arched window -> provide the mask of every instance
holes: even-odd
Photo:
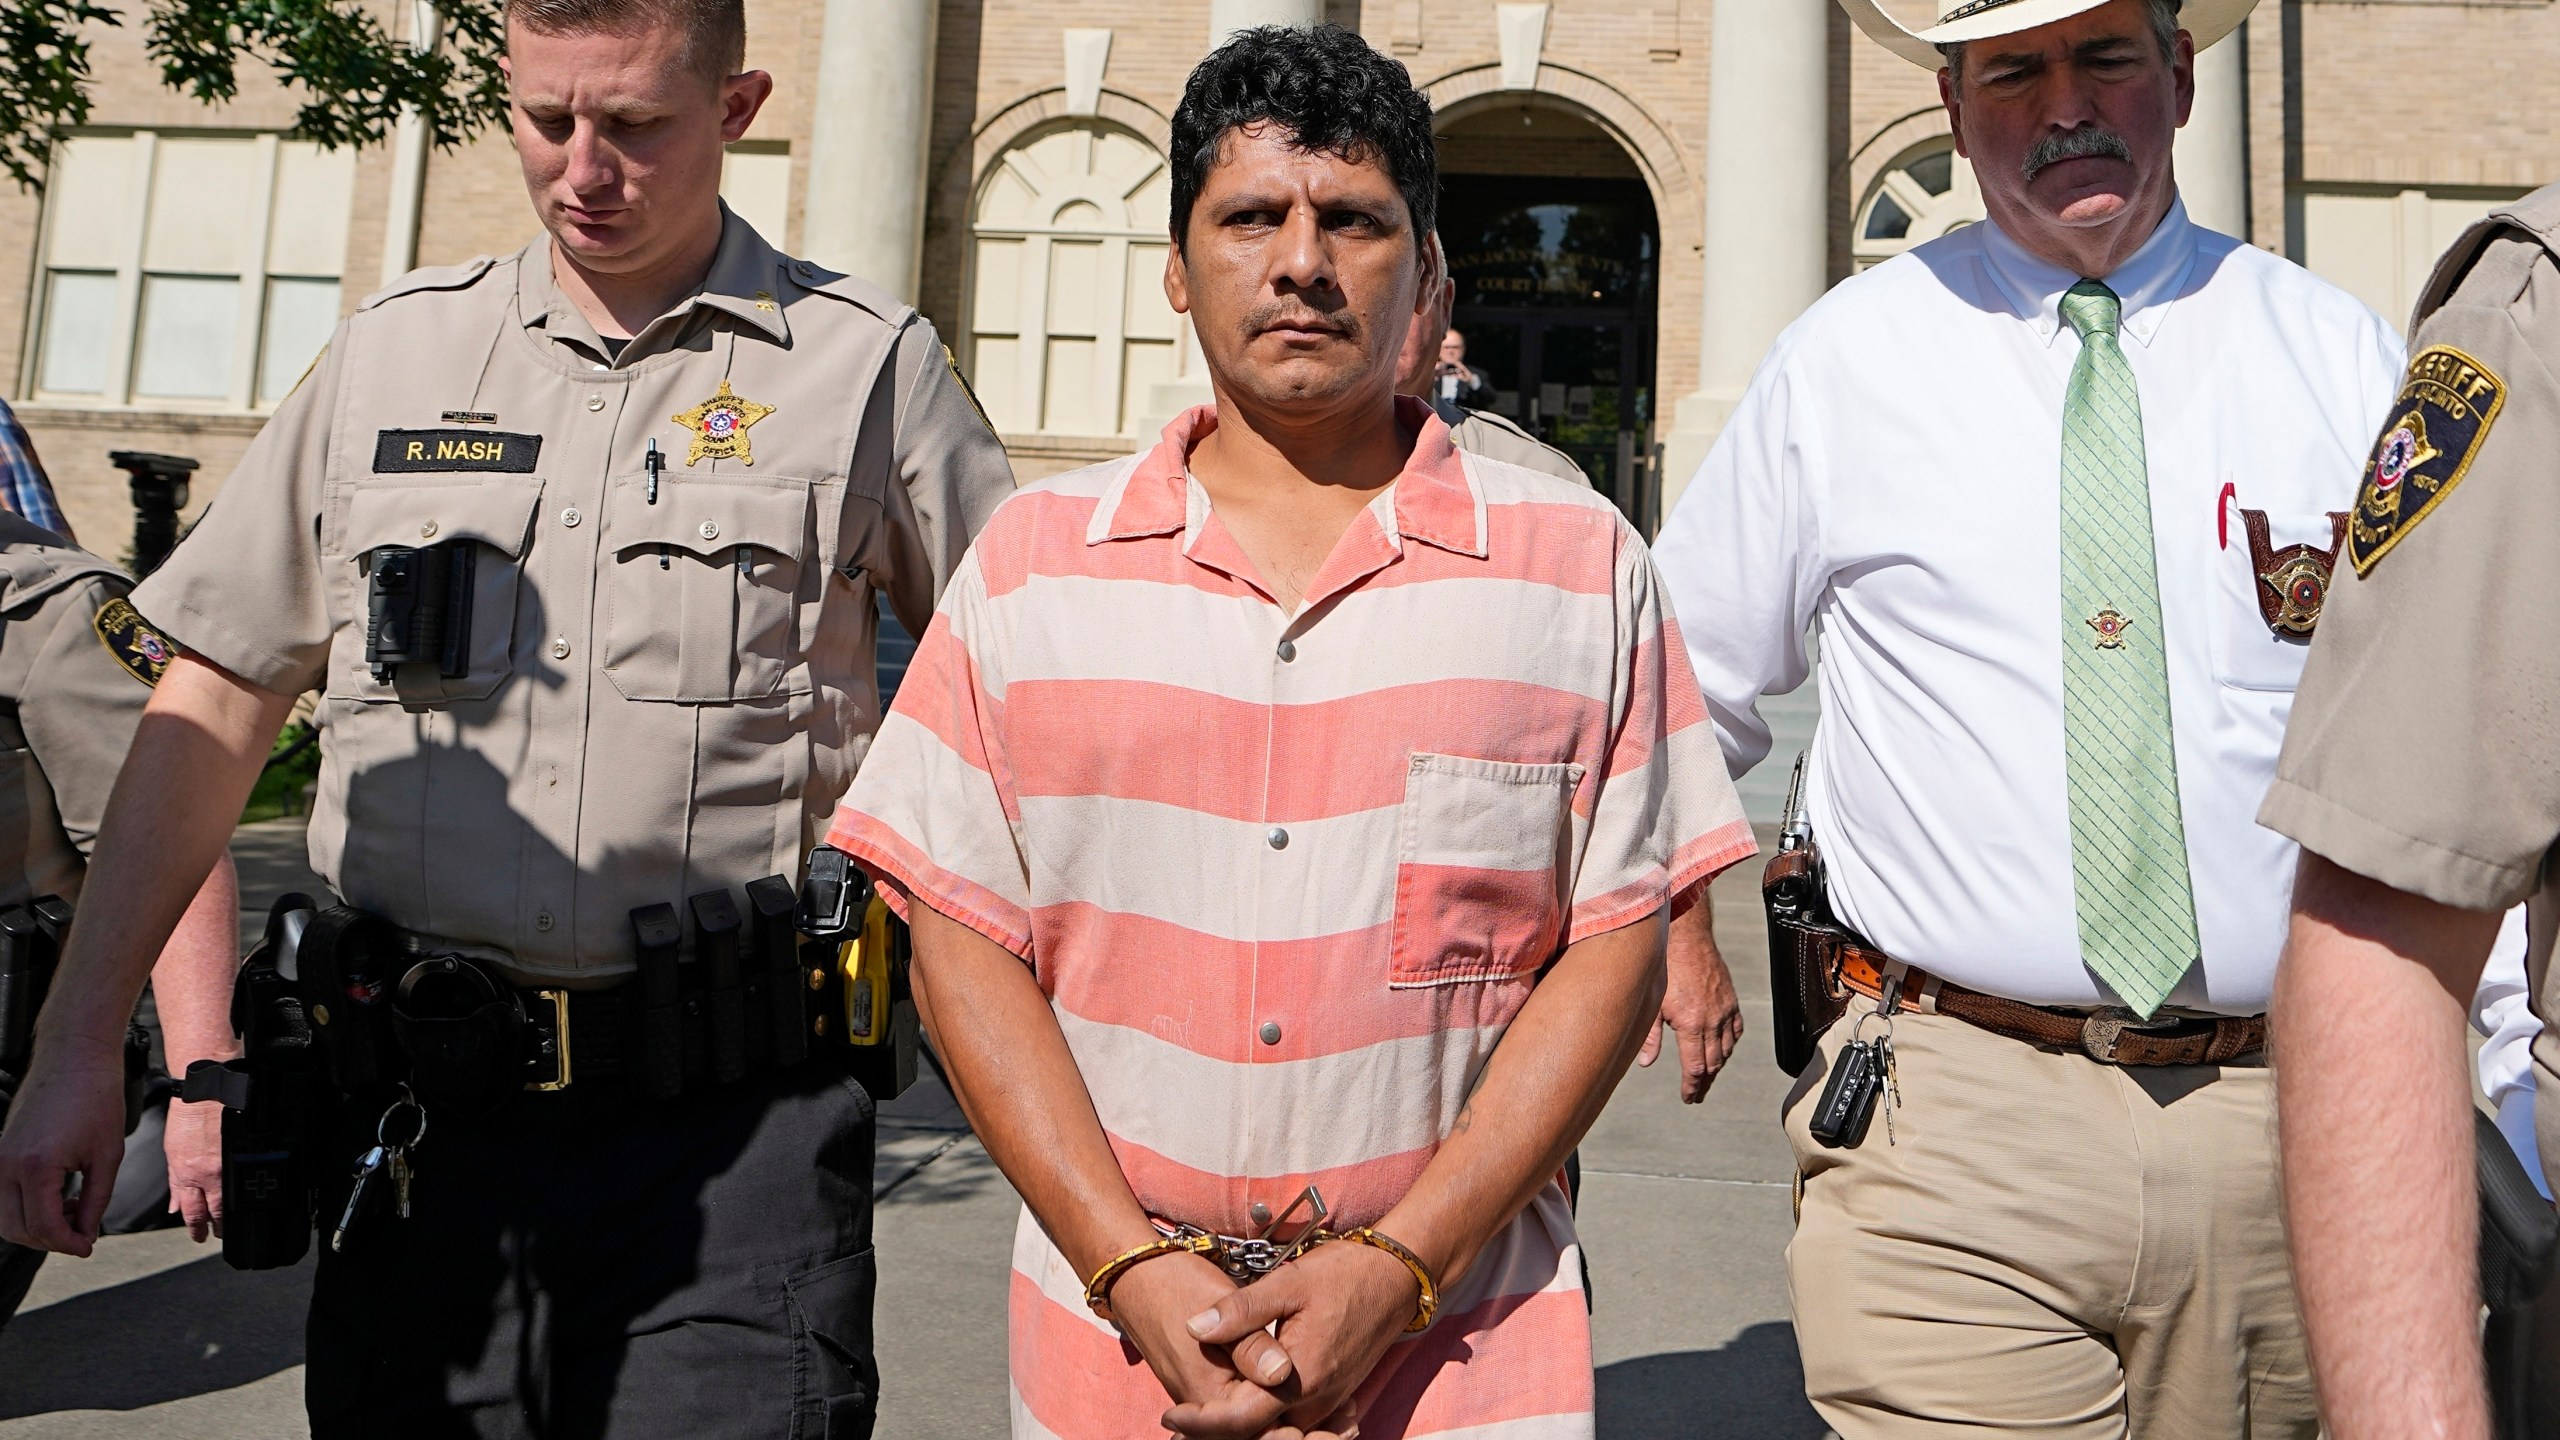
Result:
[[[1984,217],[1985,211],[1970,164],[1955,154],[1952,138],[1939,137],[1914,146],[1886,167],[1873,184],[1858,211],[1852,256],[1861,270]]]
[[[1179,323],[1163,295],[1162,275],[1168,249],[1169,175],[1158,151],[1128,131],[1090,120],[1038,131],[1004,153],[981,184],[973,221],[969,374],[989,417],[1002,432],[1093,437],[1125,437],[1139,418],[1153,383],[1175,377]]]

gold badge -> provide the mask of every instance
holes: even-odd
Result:
[[[767,291],[759,290],[754,292],[753,299],[754,306],[757,310],[767,312],[778,312],[778,306],[772,294]]]
[[[703,458],[735,459],[744,465],[753,465],[750,440],[745,431],[774,412],[777,407],[757,403],[734,394],[728,381],[723,378],[714,396],[698,405],[671,417],[672,421],[694,434],[686,462],[689,467]]]
[[[2097,633],[2093,648],[2104,649],[2120,649],[2124,646],[2123,634],[2130,624],[2129,618],[2112,608],[2104,608],[2084,622]]]
[[[2314,632],[2332,580],[2337,549],[2344,541],[2348,523],[2346,512],[2331,512],[2332,544],[2326,549],[2306,544],[2278,549],[2273,546],[2268,518],[2263,510],[2241,510],[2252,555],[2252,566],[2261,586],[2257,596],[2263,619],[2280,636],[2308,637]]]

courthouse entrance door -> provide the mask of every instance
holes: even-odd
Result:
[[[1482,373],[1494,392],[1485,407],[1511,418],[1570,456],[1640,528],[1651,530],[1659,488],[1652,452],[1658,228],[1650,196],[1641,179],[1446,175],[1439,228],[1458,287],[1453,323],[1467,338],[1467,363]]]

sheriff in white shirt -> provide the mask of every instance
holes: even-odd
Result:
[[[1934,69],[1992,216],[1841,284],[1781,336],[1663,533],[1656,553],[1733,774],[1772,757],[1761,700],[1805,681],[1818,637],[1821,719],[1806,765],[1807,809],[1838,918],[1898,968],[1850,964],[1851,1000],[1786,1106],[1804,1188],[1790,1275],[1811,1398],[1844,1440],[2016,1428],[2046,1435],[2196,1439],[2314,1433],[2316,1421],[2280,1231],[2263,1017],[2285,932],[2295,847],[2257,825],[2336,535],[2401,372],[2401,344],[2380,316],[2294,264],[2193,224],[2175,197],[2169,142],[2190,101],[2192,53],[2238,24],[2248,0],[2007,0],[1946,5],[1934,30],[1907,33],[1864,0],[1843,0],[1864,29]],[[1850,1142],[1816,1140],[1810,1120],[1847,1045],[1890,1034],[1881,1120]],[[1883,989],[1911,997],[1909,1012],[1877,1017]]]

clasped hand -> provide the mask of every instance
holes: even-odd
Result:
[[[1364,1244],[1327,1244],[1309,1251],[1252,1285],[1240,1287],[1211,1262],[1194,1254],[1170,1256],[1132,1269],[1113,1286],[1112,1307],[1123,1331],[1176,1402],[1161,1418],[1166,1428],[1191,1440],[1351,1440],[1358,1432],[1353,1395],[1412,1318],[1420,1295],[1412,1275],[1395,1258]]]

